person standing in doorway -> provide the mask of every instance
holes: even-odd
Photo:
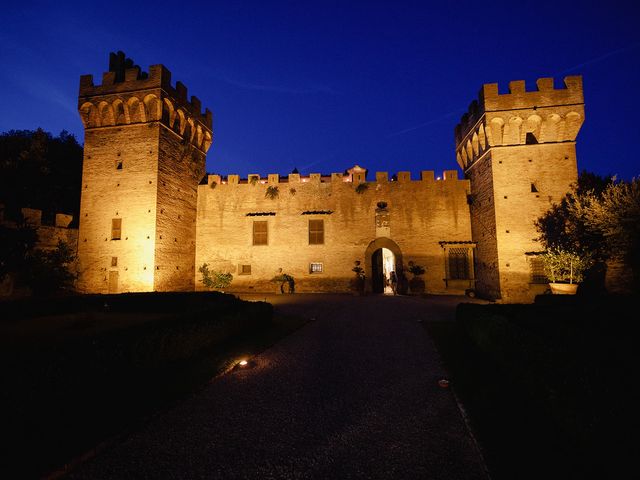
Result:
[[[389,279],[393,294],[396,295],[397,293],[397,286],[398,280],[395,271],[391,271]]]

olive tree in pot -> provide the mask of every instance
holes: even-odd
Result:
[[[361,265],[361,261],[356,260],[352,269],[355,274],[355,278],[351,279],[351,287],[354,293],[358,295],[364,295],[365,291],[365,276],[364,269]]]
[[[282,272],[282,269],[279,269],[278,274],[274,276],[270,281],[277,284],[276,290],[276,294],[295,293],[295,281],[294,277],[286,273]]]
[[[542,257],[545,273],[549,280],[549,285],[552,293],[557,294],[576,294],[578,285],[583,280],[585,271],[594,263],[588,254],[579,255],[574,252],[561,249],[552,249],[543,254]]]
[[[421,277],[425,272],[425,268],[422,266],[417,264],[412,261],[409,261],[408,266],[408,271],[412,274],[412,278],[409,281],[409,289],[412,294],[425,294],[425,281]]]

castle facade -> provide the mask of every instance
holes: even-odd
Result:
[[[78,108],[85,128],[84,164],[78,239],[79,291],[97,293],[148,291],[185,291],[203,289],[199,267],[206,263],[210,270],[233,273],[234,279],[229,291],[274,292],[273,277],[282,271],[296,278],[296,291],[349,291],[356,261],[364,268],[367,292],[383,292],[391,270],[404,278],[410,265],[422,265],[425,292],[438,294],[475,292],[479,295],[508,302],[529,301],[547,287],[540,266],[534,221],[566,194],[577,179],[575,139],[585,116],[581,76],[565,77],[564,88],[555,88],[551,78],[538,79],[536,91],[526,91],[524,81],[510,82],[508,94],[499,94],[497,84],[486,84],[455,130],[457,161],[466,178],[458,178],[457,170],[446,171],[441,177],[427,170],[412,178],[411,172],[375,172],[375,177],[359,166],[333,174],[248,175],[205,175],[205,158],[213,139],[212,116],[195,96],[189,99],[183,83],[171,84],[171,73],[162,65],[151,66],[146,74],[121,52],[112,55],[101,85],[95,85],[91,75],[81,76]]]

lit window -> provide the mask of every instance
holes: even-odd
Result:
[[[322,273],[323,271],[323,264],[321,263],[312,263],[310,264],[310,268],[309,270],[311,274],[318,273]]]
[[[268,221],[253,221],[253,245],[268,245]]]
[[[111,239],[114,240],[120,240],[121,238],[121,229],[122,219],[120,218],[114,218],[113,220],[112,218],[111,235]]]
[[[251,275],[251,265],[240,265],[239,272],[240,275]]]
[[[309,244],[312,245],[320,244],[324,244],[324,220],[309,220]]]

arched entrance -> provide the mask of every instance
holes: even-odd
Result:
[[[399,279],[403,277],[403,272],[402,254],[397,244],[389,238],[384,237],[380,237],[369,244],[365,252],[365,271],[367,282],[367,290],[376,293],[385,293],[385,278],[389,278],[390,271],[395,271]]]
[[[396,271],[395,255],[388,248],[380,248],[373,253],[372,258],[372,275],[371,279],[372,283],[372,292],[377,293],[392,294],[393,292],[392,288],[388,281],[389,281],[392,272]]]

